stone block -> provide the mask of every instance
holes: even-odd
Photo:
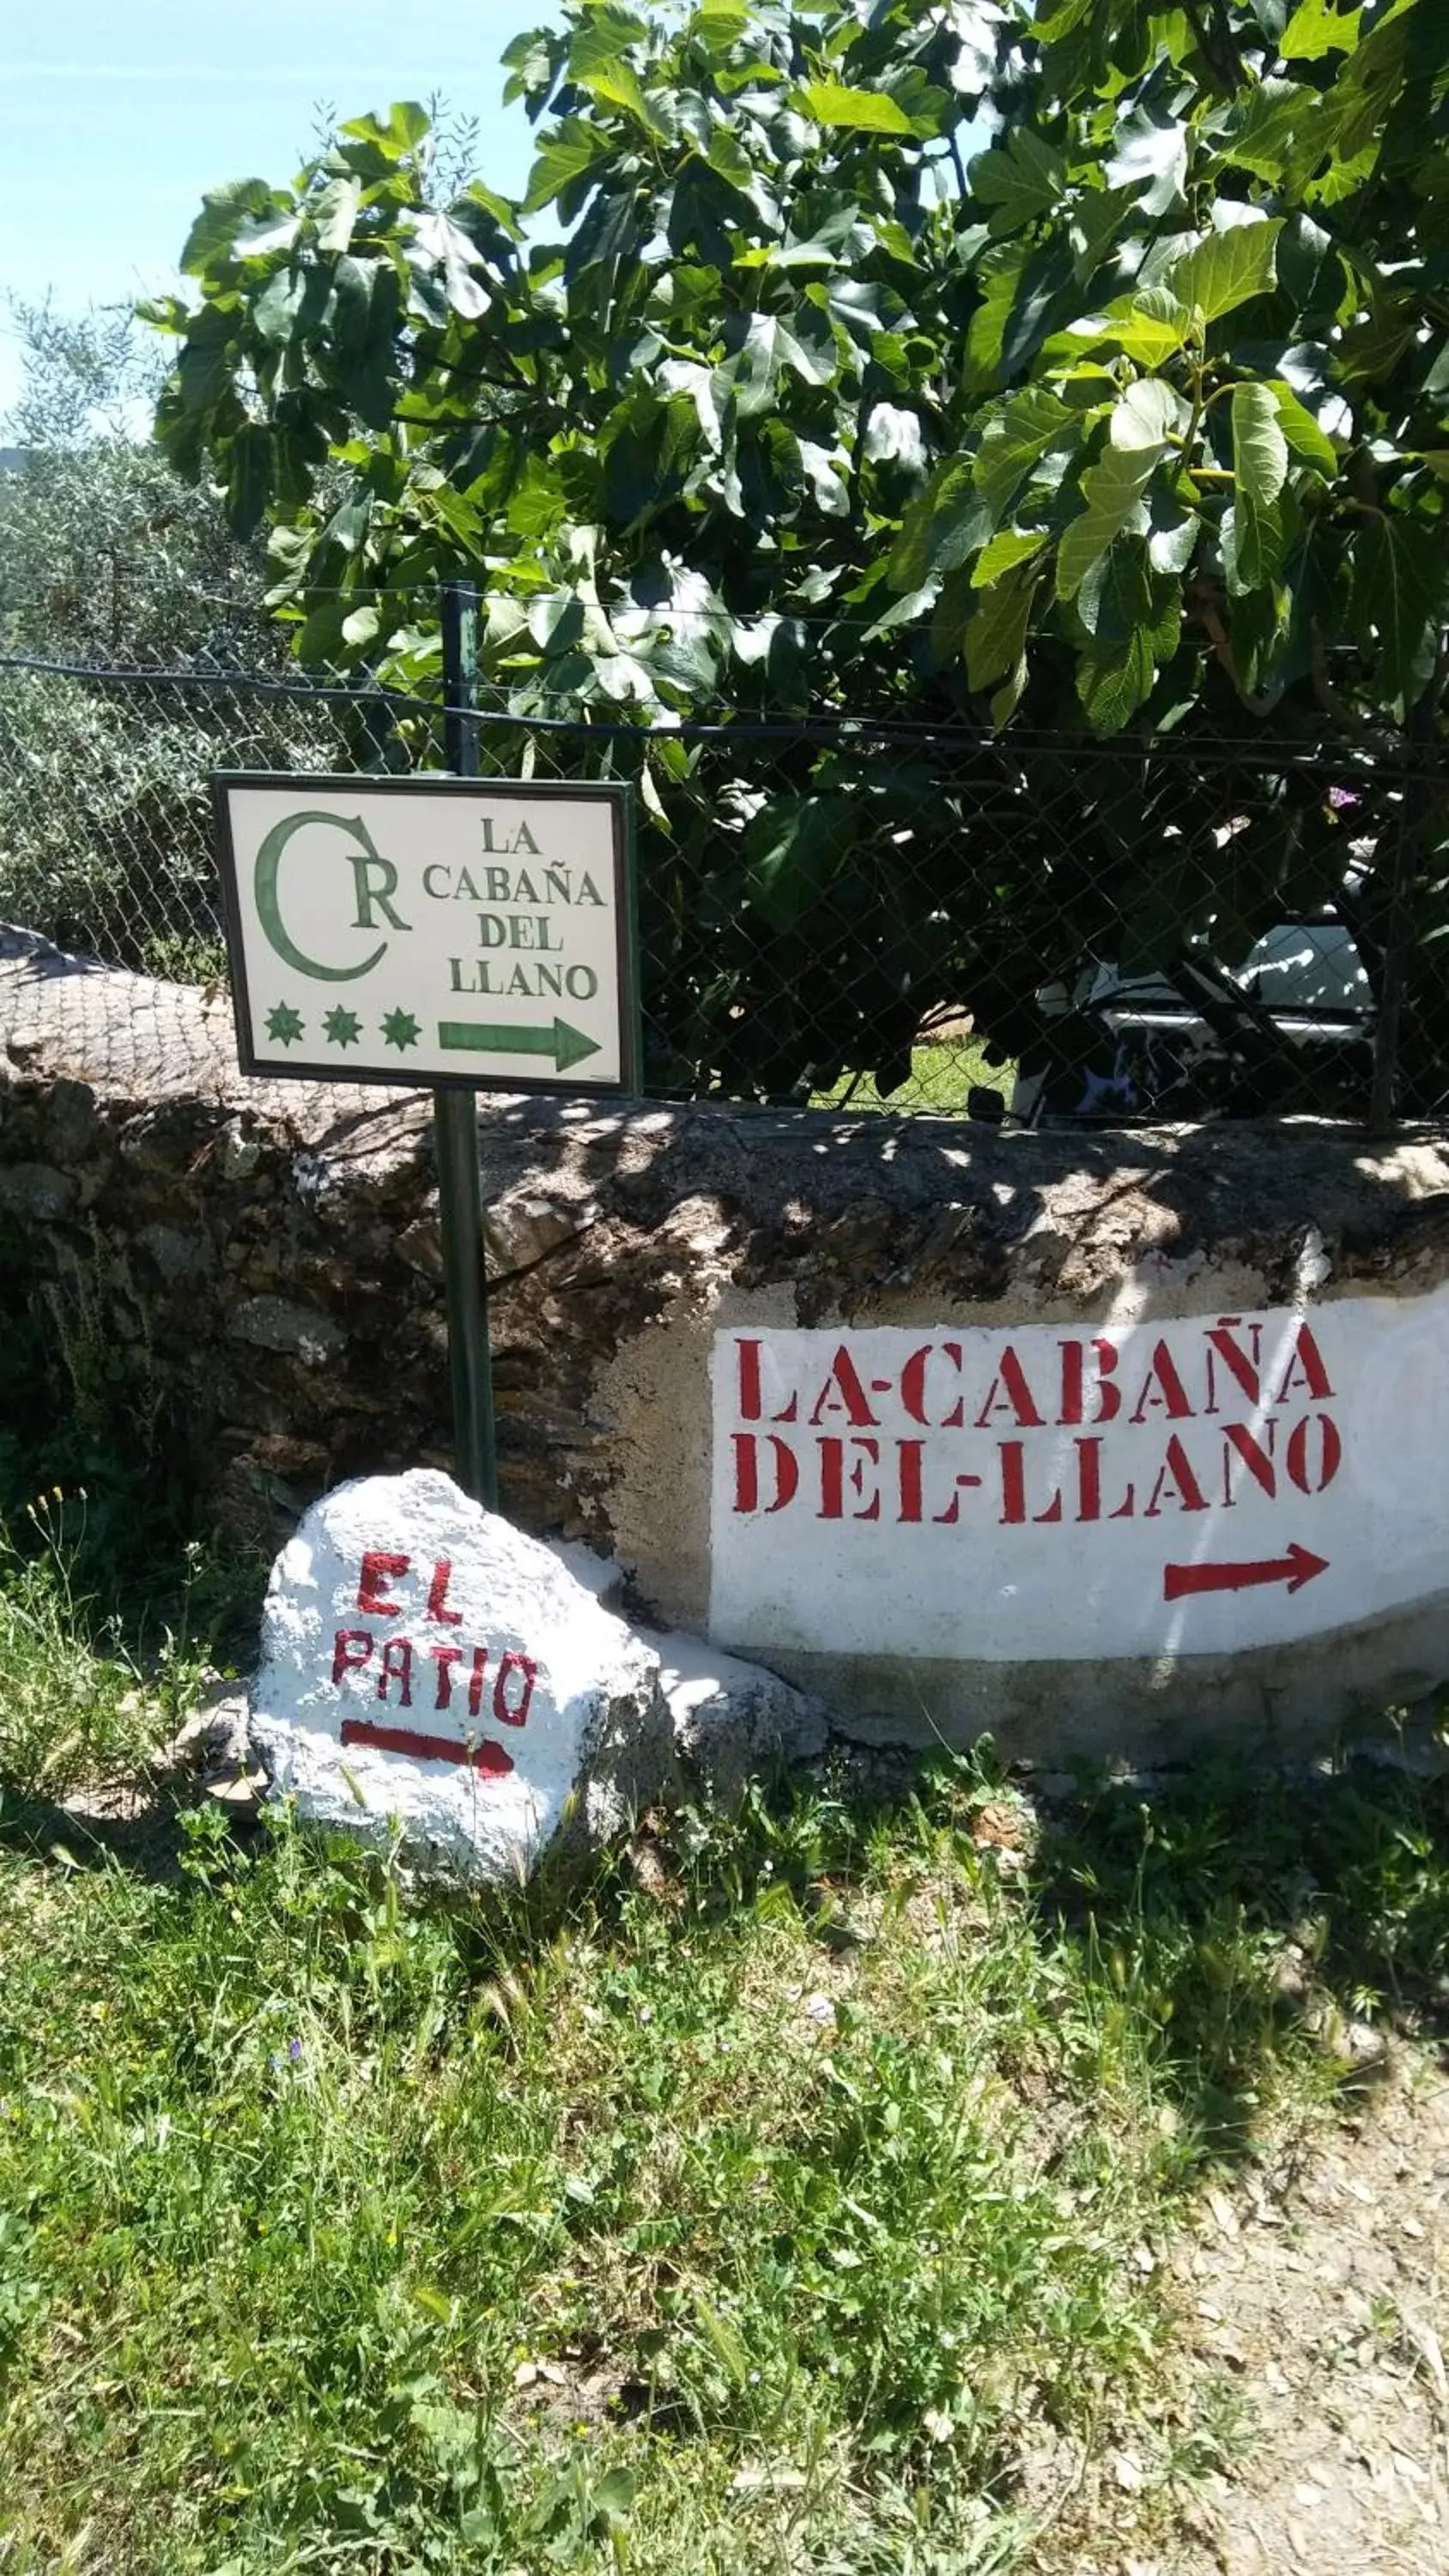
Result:
[[[762,1666],[741,1660],[687,1633],[645,1631],[648,1643],[659,1653],[662,1688],[673,1722],[676,1749],[687,1774],[698,1780],[714,1803],[737,1805],[752,1777],[771,1775],[787,1765],[816,1758],[825,1751],[830,1729],[824,1704]]]
[[[204,1278],[215,1267],[212,1246],[205,1235],[157,1222],[140,1229],[136,1239],[168,1284],[174,1286]]]
[[[31,1222],[50,1223],[62,1220],[72,1211],[78,1194],[75,1178],[47,1164],[22,1162],[0,1169],[0,1212]]]
[[[347,1336],[341,1325],[315,1309],[304,1307],[274,1296],[258,1295],[243,1301],[232,1313],[229,1329],[233,1337],[282,1356],[298,1359],[307,1367],[323,1367],[336,1358],[346,1346]]]

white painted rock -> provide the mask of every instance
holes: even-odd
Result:
[[[829,1739],[825,1706],[767,1669],[731,1656],[690,1633],[649,1633],[660,1660],[662,1689],[671,1715],[676,1751],[714,1800],[726,1805],[738,1803],[750,1778],[819,1756]]]
[[[362,1478],[336,1489],[309,1511],[273,1568],[264,1614],[261,1667],[252,1693],[251,1736],[276,1796],[293,1796],[302,1816],[384,1842],[396,1827],[413,1862],[448,1876],[493,1881],[524,1876],[558,1837],[586,1847],[621,1829],[660,1789],[672,1766],[671,1729],[655,1654],[541,1545],[466,1497],[443,1473]]]
[[[616,1609],[622,1599],[625,1579],[623,1570],[614,1559],[602,1554],[583,1541],[555,1539],[544,1542],[548,1551],[604,1608]]]

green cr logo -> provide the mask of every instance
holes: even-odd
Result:
[[[334,967],[311,958],[293,940],[282,917],[278,877],[282,859],[294,835],[312,824],[340,832],[353,845],[345,854],[352,870],[357,929],[373,931],[379,914],[395,931],[408,932],[411,926],[401,919],[391,901],[399,883],[397,867],[380,855],[361,817],[348,818],[318,810],[306,810],[286,817],[269,830],[257,855],[254,879],[255,905],[266,939],[283,961],[301,976],[331,982],[353,981],[371,972],[388,952],[386,938],[360,964]]]

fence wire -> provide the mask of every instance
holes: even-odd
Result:
[[[477,713],[486,776],[630,780],[637,791],[646,1090],[654,1095],[947,1112],[1028,1123],[1321,1115],[1373,1126],[1436,1117],[1449,1107],[1449,768],[1435,752],[1188,740],[1094,744],[877,721],[638,723],[548,719],[484,699]],[[0,656],[0,919],[105,962],[176,981],[212,982],[225,972],[207,782],[213,769],[398,771],[443,766],[441,705],[344,680],[328,684],[237,666],[100,668]]]

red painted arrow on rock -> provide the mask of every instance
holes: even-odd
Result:
[[[1167,1564],[1164,1569],[1164,1597],[1168,1602],[1193,1594],[1236,1590],[1282,1582],[1291,1594],[1328,1569],[1328,1561],[1294,1542],[1283,1557],[1252,1562],[1180,1566]]]

